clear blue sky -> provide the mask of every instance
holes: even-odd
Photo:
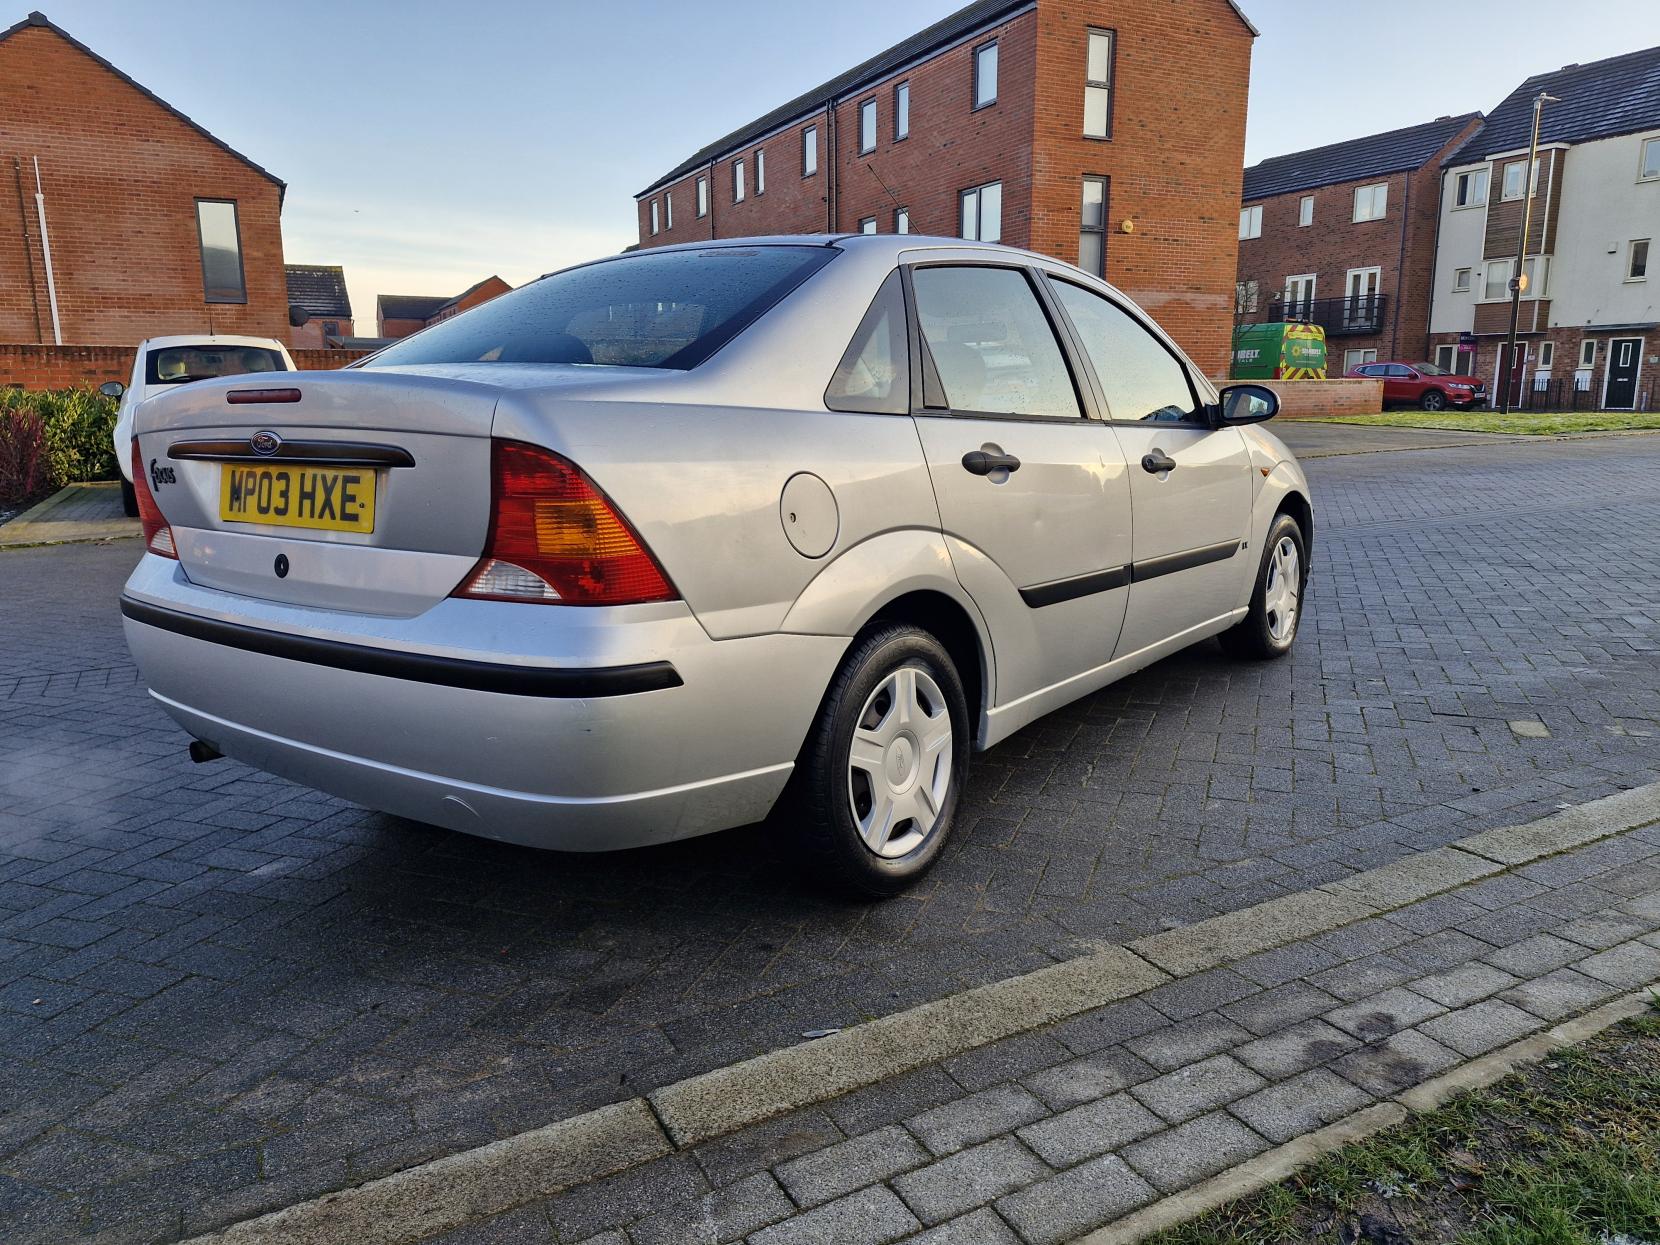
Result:
[[[765,0],[606,0],[475,0],[467,5],[427,0],[12,0],[14,12],[0,7],[0,27],[20,18],[32,4],[147,87],[289,183],[283,233],[289,262],[344,263],[360,332],[372,332],[376,292],[452,294],[493,271],[514,284],[566,263],[619,249],[636,238],[632,194],[700,146],[961,6],[958,0],[840,0],[833,6]],[[1246,161],[1496,104],[1522,77],[1660,43],[1660,0],[1389,0],[1366,4],[1312,0],[1243,0],[1261,35],[1254,54]]]

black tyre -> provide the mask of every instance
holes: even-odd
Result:
[[[1240,622],[1219,637],[1225,650],[1235,656],[1254,659],[1283,657],[1293,646],[1302,615],[1301,605],[1306,586],[1308,559],[1305,539],[1299,524],[1288,514],[1279,514],[1271,525],[1260,562],[1248,613]]]
[[[1446,395],[1438,389],[1429,389],[1424,392],[1420,399],[1420,407],[1426,411],[1436,412],[1444,410],[1447,405]]]
[[[139,510],[136,492],[133,484],[123,478],[121,482],[121,489],[123,513],[128,517],[139,517]]]
[[[963,684],[949,655],[932,635],[909,625],[879,625],[856,639],[827,691],[797,767],[795,799],[805,851],[816,872],[837,889],[868,898],[896,895],[923,875],[936,860],[951,829],[967,774],[971,735]]]

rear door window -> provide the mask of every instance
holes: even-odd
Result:
[[[646,252],[582,266],[542,278],[388,347],[373,358],[370,367],[422,364],[497,363],[584,364],[687,370],[702,362],[839,252],[823,246],[758,246]]]
[[[256,372],[289,370],[281,354],[276,349],[248,346],[185,345],[152,349],[147,354],[145,384],[150,385],[184,384],[191,381]]]
[[[1000,415],[1078,418],[1082,413],[1071,375],[1053,329],[1025,273],[1019,269],[988,266],[923,266],[913,269],[912,282],[920,331],[933,372],[940,392],[929,394],[927,404],[957,411]]]

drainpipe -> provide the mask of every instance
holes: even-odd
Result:
[[[48,237],[45,210],[38,161],[38,157],[34,157],[33,162],[37,185],[37,191],[35,196],[54,336],[54,344],[62,346],[62,340],[54,277]]]
[[[32,240],[28,232],[28,220],[25,196],[21,180],[21,160],[14,156],[14,182],[20,214],[20,226],[27,269],[32,308],[36,327],[37,340],[41,339],[43,335],[37,289],[33,265],[33,253]]]
[[[836,141],[836,101],[832,98],[826,102],[826,137],[827,192],[828,234],[838,233],[837,220],[838,216],[837,203],[838,194],[837,177],[838,151]]]
[[[1401,313],[1401,293],[1406,283],[1405,250],[1409,221],[1413,170],[1408,170],[1403,178],[1404,187],[1401,224],[1397,263],[1396,308],[1391,323],[1391,335],[1390,358],[1399,358],[1398,342]]]

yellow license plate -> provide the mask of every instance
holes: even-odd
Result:
[[[369,533],[375,529],[376,472],[371,468],[317,468],[305,466],[224,464],[221,468],[220,517],[223,521],[284,526],[307,529]]]

